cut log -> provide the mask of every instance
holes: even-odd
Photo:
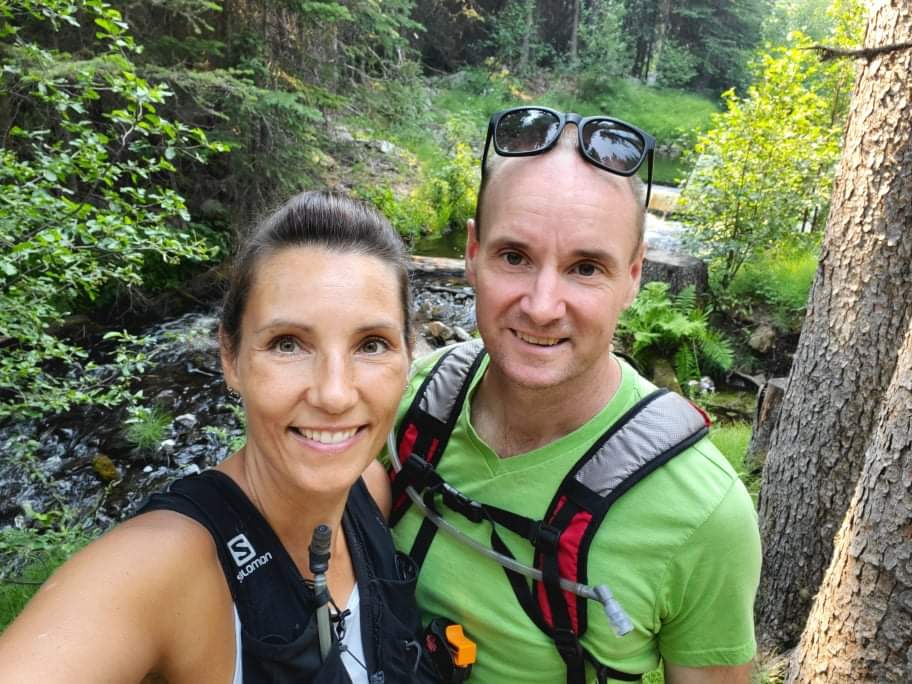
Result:
[[[642,280],[643,284],[654,281],[660,281],[668,283],[670,293],[677,293],[689,286],[693,285],[698,296],[704,295],[708,288],[708,270],[706,264],[698,258],[687,255],[674,253],[655,248],[647,248],[646,258],[643,265]]]
[[[777,420],[787,384],[787,377],[769,379],[759,390],[753,421],[751,440],[748,447],[744,462],[747,469],[752,473],[758,473],[762,470],[770,444],[770,439]]]

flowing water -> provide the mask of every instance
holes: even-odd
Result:
[[[78,515],[104,527],[131,514],[148,494],[157,491],[176,478],[210,467],[225,458],[243,435],[239,406],[225,392],[216,341],[217,313],[215,306],[156,324],[139,333],[146,339],[142,346],[150,362],[143,376],[135,378],[133,390],[142,389],[144,405],[153,405],[169,417],[158,440],[142,449],[129,442],[124,435],[128,417],[124,410],[110,410],[97,407],[76,409],[64,415],[0,425],[0,526],[28,524],[25,510],[47,511],[62,503]],[[417,324],[436,319],[469,330],[474,329],[474,298],[464,282],[457,276],[420,274],[415,277]],[[103,362],[110,349],[101,343],[89,352],[101,363],[100,373],[115,372],[114,367]],[[16,456],[27,442],[37,443],[34,459]],[[107,482],[101,473],[115,477]]]

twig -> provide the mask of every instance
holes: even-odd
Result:
[[[896,43],[884,46],[852,49],[848,48],[841,48],[816,44],[800,49],[809,50],[815,50],[819,52],[821,61],[826,61],[845,57],[858,58],[869,60],[878,55],[903,49],[912,48],[912,40],[900,43]]]

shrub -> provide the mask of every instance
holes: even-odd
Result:
[[[147,260],[176,264],[183,260],[203,261],[212,258],[217,250],[193,232],[183,197],[171,188],[179,160],[194,165],[225,146],[209,142],[204,132],[165,117],[158,109],[173,94],[167,85],[143,79],[131,60],[140,51],[119,11],[102,1],[61,0],[53,3],[26,3],[14,12],[8,3],[0,3],[0,31],[5,31],[4,66],[0,74],[0,97],[18,105],[0,109],[0,123],[8,133],[0,154],[0,195],[5,209],[0,215],[0,324],[4,346],[0,361],[0,416],[37,416],[83,403],[115,403],[122,398],[122,388],[109,386],[92,373],[85,350],[50,333],[80,302],[93,301],[109,286],[132,287],[141,285]],[[74,45],[79,53],[72,54],[28,40],[33,35],[54,45]],[[73,370],[65,376],[57,371],[62,368]]]

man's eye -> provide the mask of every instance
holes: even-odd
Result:
[[[581,276],[590,277],[595,275],[600,271],[596,265],[589,262],[584,262],[579,264],[575,268],[576,272]]]
[[[385,340],[378,338],[372,338],[367,340],[363,343],[361,348],[364,353],[369,354],[377,354],[382,353],[390,349],[390,345]]]
[[[285,354],[295,353],[299,349],[299,345],[296,339],[292,337],[285,336],[277,339],[273,344],[273,348],[279,352]]]
[[[511,266],[518,266],[522,264],[523,260],[522,255],[516,252],[506,252],[503,256],[504,260]]]

